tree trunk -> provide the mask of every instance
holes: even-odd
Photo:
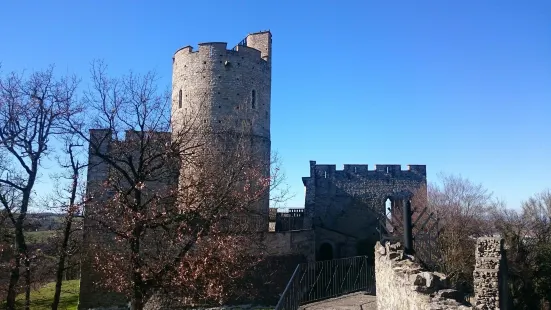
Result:
[[[30,301],[31,281],[30,260],[30,259],[27,254],[25,257],[25,310],[29,310],[30,308]]]
[[[72,215],[69,215],[67,219],[66,225],[64,231],[64,237],[60,253],[56,274],[56,284],[54,296],[54,299],[52,303],[52,310],[57,310],[59,304],[62,285],[65,268],[65,263],[70,234],[71,230],[72,222]]]
[[[141,273],[141,264],[139,259],[140,251],[140,243],[141,227],[138,225],[132,232],[132,239],[130,240],[130,244],[132,259],[131,257],[132,271],[132,280],[133,284],[132,301],[132,310],[143,310],[144,302],[144,284]],[[138,194],[137,196],[138,200],[142,197]]]
[[[132,310],[143,310],[144,304],[144,294],[143,287],[144,285],[141,274],[139,270],[134,269],[134,270],[132,274],[133,285],[132,302]],[[138,266],[137,258],[133,258],[133,266],[136,267]]]
[[[14,266],[11,271],[10,274],[10,278],[8,290],[7,298],[6,302],[7,310],[15,310],[16,287],[17,284],[20,276],[20,261],[21,257],[18,252],[17,254],[16,252]]]
[[[29,268],[30,263],[28,260],[27,249],[23,232],[23,224],[26,214],[27,207],[29,199],[29,195],[25,192],[23,197],[21,211],[15,222],[15,237],[16,243],[15,264],[10,273],[10,279],[7,296],[6,305],[8,310],[15,310],[15,300],[17,293],[16,288],[20,278],[20,273],[21,259],[25,257],[25,267]],[[30,270],[26,271],[26,277],[29,272],[29,278],[26,280],[30,280]],[[26,283],[26,290],[30,288],[30,283]]]
[[[53,303],[52,301],[52,310],[57,310],[59,304],[62,284],[64,277],[67,279],[67,271],[65,267],[66,263],[68,246],[71,233],[72,223],[74,216],[76,212],[75,205],[76,200],[79,176],[79,169],[82,168],[75,159],[72,147],[74,146],[71,144],[68,149],[68,153],[70,157],[73,176],[71,188],[71,193],[69,199],[69,203],[67,211],[66,220],[63,236],[63,241],[61,246],[56,274],[56,284]]]

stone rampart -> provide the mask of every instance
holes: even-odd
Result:
[[[404,310],[445,309],[456,310],[463,309],[473,309],[461,303],[462,297],[458,291],[448,288],[447,280],[444,274],[424,270],[419,264],[415,263],[412,256],[405,255],[399,243],[391,245],[388,242],[384,247],[378,242],[375,248],[375,263],[377,304],[378,310],[393,310],[400,309]]]

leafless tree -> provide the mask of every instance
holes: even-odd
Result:
[[[265,222],[258,205],[267,199],[271,186],[279,182],[280,170],[276,167],[272,176],[265,168],[267,163],[259,162],[249,139],[244,139],[241,132],[214,131],[200,120],[200,114],[187,119],[186,126],[171,132],[170,93],[157,90],[155,73],[139,75],[133,73],[119,78],[108,77],[104,63],[94,62],[92,66],[92,83],[84,98],[85,104],[93,110],[91,126],[103,129],[89,132],[85,122],[73,123],[72,129],[89,144],[90,161],[87,205],[85,211],[85,231],[93,258],[94,269],[102,275],[102,285],[112,290],[123,292],[131,299],[133,309],[142,309],[146,301],[156,292],[160,291],[185,298],[179,302],[187,303],[207,298],[223,301],[230,295],[230,291],[241,284],[237,279],[257,264],[263,255],[261,229],[268,230],[267,213]],[[258,221],[244,221],[256,217]]]
[[[34,72],[27,76],[15,73],[8,74],[0,79],[0,151],[6,156],[0,168],[0,194],[5,192],[16,191],[20,194],[21,200],[17,205],[11,205],[6,197],[2,196],[0,200],[7,215],[13,225],[16,245],[13,255],[13,264],[11,270],[7,298],[7,309],[14,309],[18,283],[22,263],[25,271],[26,310],[29,308],[30,296],[30,260],[23,227],[32,197],[33,189],[39,175],[40,164],[51,150],[51,142],[54,137],[63,132],[62,121],[76,112],[73,108],[74,96],[78,82],[75,77],[61,78],[56,78],[53,73],[53,67],[46,70]]]
[[[460,176],[439,174],[440,184],[430,184],[428,188],[428,198],[430,210],[438,215],[439,225],[442,229],[437,242],[441,257],[440,268],[458,288],[468,290],[472,289],[472,274],[475,262],[474,251],[473,251],[477,237],[488,235],[493,232],[489,220],[490,211],[496,206],[496,201],[491,193],[482,184],[478,184]]]
[[[522,210],[501,209],[495,210],[493,216],[496,228],[505,240],[507,249],[507,256],[509,285],[515,309],[548,309],[551,296],[551,190],[544,190],[535,194],[522,203]]]
[[[55,245],[55,249],[57,260],[56,266],[54,271],[56,284],[52,304],[52,310],[56,310],[59,304],[64,276],[68,270],[73,270],[77,267],[79,267],[78,262],[80,258],[82,243],[81,237],[82,227],[82,221],[75,222],[75,218],[80,220],[84,203],[84,184],[82,178],[83,171],[86,166],[85,159],[81,156],[83,152],[83,145],[78,135],[68,133],[64,138],[64,148],[62,153],[58,158],[60,165],[64,170],[53,178],[59,184],[53,196],[48,198],[50,203],[57,213],[65,215],[62,230],[51,240]]]

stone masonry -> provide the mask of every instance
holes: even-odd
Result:
[[[481,238],[477,239],[475,255],[476,259],[476,263],[473,276],[474,280],[475,306],[476,309],[505,309],[504,303],[507,299],[505,293],[500,294],[500,290],[503,279],[504,273],[499,271],[504,250],[503,239],[489,237],[487,238]]]
[[[391,203],[399,203],[393,199],[404,194],[426,196],[426,165],[410,165],[408,170],[401,170],[401,165],[376,165],[374,170],[369,170],[367,165],[344,165],[344,170],[336,170],[336,165],[320,165],[310,161],[310,177],[303,177],[303,182],[306,188],[305,207],[305,228],[311,227],[315,230],[316,242],[316,254],[319,260],[360,255],[373,255],[371,250],[380,237],[376,229],[379,225],[378,216],[384,211],[386,199],[390,199]]]
[[[377,302],[379,310],[410,309],[466,309],[488,310],[511,309],[509,305],[508,294],[504,280],[507,273],[504,257],[503,239],[491,237],[477,238],[476,249],[476,259],[475,270],[473,274],[475,295],[471,306],[464,303],[464,298],[459,291],[448,288],[445,274],[425,270],[415,262],[413,256],[403,254],[403,249],[399,243],[394,244],[386,243],[384,247],[378,242],[375,248],[375,265]]]
[[[249,153],[263,166],[263,173],[269,177],[271,144],[270,134],[271,80],[272,37],[269,30],[250,34],[232,49],[228,50],[226,42],[214,42],[200,43],[198,50],[194,51],[190,45],[176,51],[173,57],[172,86],[172,118],[173,134],[196,128],[209,128],[219,139],[211,139],[206,143],[215,144],[224,151],[234,148],[233,136],[238,135],[250,141]],[[262,226],[268,227],[269,198],[265,197],[258,205]]]
[[[398,309],[405,310],[435,310],[439,309],[460,310],[466,310],[472,308],[461,303],[462,297],[458,291],[448,288],[447,280],[445,275],[440,273],[426,271],[418,264],[413,261],[413,257],[404,254],[400,244],[391,244],[387,242],[383,247],[378,241],[375,250],[375,263],[377,310],[394,310]]]

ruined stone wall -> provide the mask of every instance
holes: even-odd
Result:
[[[490,237],[477,239],[475,254],[476,262],[475,269],[473,273],[475,301],[474,306],[478,309],[509,309],[506,279],[507,270],[504,270],[502,263],[504,258],[504,246],[503,239]]]
[[[369,170],[367,165],[344,165],[344,170],[336,170],[336,165],[319,165],[314,161],[310,161],[310,176],[302,179],[306,188],[305,209],[305,228],[313,227],[316,233],[316,251],[319,252],[321,244],[328,243],[333,247],[334,257],[346,257],[358,255],[373,255],[371,250],[380,237],[376,229],[379,224],[377,218],[384,209],[386,199],[395,195],[404,193],[415,194],[426,185],[426,165],[410,165],[408,170],[401,170],[401,165],[376,165],[375,170]]]
[[[439,273],[423,270],[420,265],[414,262],[411,256],[404,255],[402,250],[399,244],[390,245],[388,242],[384,247],[378,241],[375,250],[375,261],[377,310],[391,310],[402,309],[400,310],[448,309],[452,310],[457,309],[473,309],[469,306],[464,305],[459,302],[463,298],[459,292],[448,288],[445,275]]]

